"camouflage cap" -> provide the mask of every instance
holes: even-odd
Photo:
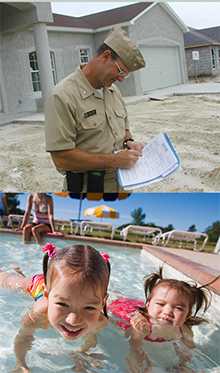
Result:
[[[130,73],[131,72],[137,70],[144,67],[145,66],[145,62],[143,57],[140,51],[134,43],[134,42],[130,40],[124,31],[120,28],[115,28],[107,37],[104,41],[104,43],[110,47],[119,57],[128,69]]]

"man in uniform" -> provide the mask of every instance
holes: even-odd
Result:
[[[81,66],[73,73],[68,76],[57,85],[48,100],[45,107],[46,129],[46,150],[50,152],[54,163],[57,169],[66,175],[65,189],[74,193],[87,192],[115,192],[122,191],[117,181],[116,169],[121,168],[129,168],[133,166],[141,155],[143,145],[135,142],[130,134],[126,108],[119,90],[113,83],[125,79],[128,74],[145,66],[145,62],[140,51],[121,29],[117,28],[110,33],[98,50],[95,56],[85,65]]]

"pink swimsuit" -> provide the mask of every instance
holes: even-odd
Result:
[[[120,319],[117,323],[118,326],[124,330],[127,330],[131,326],[130,323],[131,318],[138,309],[140,307],[146,307],[143,301],[135,299],[123,298],[119,298],[108,305],[108,310],[112,312],[113,315]],[[155,342],[162,342],[174,339],[179,338],[181,334],[179,329],[170,327],[162,326],[157,324],[153,324],[149,318],[146,318],[146,323],[147,321],[150,331],[148,335],[143,338],[148,341]],[[160,334],[160,329],[163,336],[164,337],[157,335]]]

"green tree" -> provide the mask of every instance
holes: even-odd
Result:
[[[168,224],[168,225],[162,228],[163,233],[164,232],[167,232],[175,229],[173,225],[172,224]]]
[[[7,193],[6,196],[7,196],[8,214],[24,214],[24,210],[19,208],[20,203],[19,198],[19,193]]]
[[[188,228],[188,232],[196,232],[197,230],[196,226],[197,225],[193,224]]]
[[[144,225],[144,220],[146,216],[146,214],[142,211],[144,210],[140,207],[136,209],[131,212],[131,216],[133,219],[131,223],[131,224],[136,225]]]
[[[220,219],[219,221],[213,222],[211,226],[208,227],[205,231],[206,234],[207,232],[209,239],[209,241],[213,242],[217,242],[218,239],[220,235]]]
[[[145,226],[154,227],[158,227],[154,222],[146,222],[148,223],[144,224]],[[160,228],[161,227],[159,227],[159,228]]]

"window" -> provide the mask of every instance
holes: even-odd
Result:
[[[53,78],[54,85],[56,85],[57,81],[56,65],[55,62],[55,53],[52,51],[50,51],[51,66]]]
[[[80,57],[80,64],[84,64],[88,63],[88,62],[90,58],[90,52],[89,48],[81,48],[79,49]]]
[[[220,67],[220,47],[218,50],[218,61]]]
[[[29,61],[30,65],[32,82],[33,90],[34,92],[38,92],[41,91],[40,78],[39,68],[38,64],[36,51],[29,53]],[[54,86],[57,82],[57,77],[55,61],[55,53],[52,51],[50,51],[50,54],[51,66],[52,71]]]
[[[212,68],[215,69],[216,67],[216,55],[214,47],[213,49],[212,47],[211,52],[212,64]]]
[[[39,69],[38,65],[36,51],[29,53],[29,59],[31,71],[32,83],[34,93],[35,92],[41,91],[40,80]]]

